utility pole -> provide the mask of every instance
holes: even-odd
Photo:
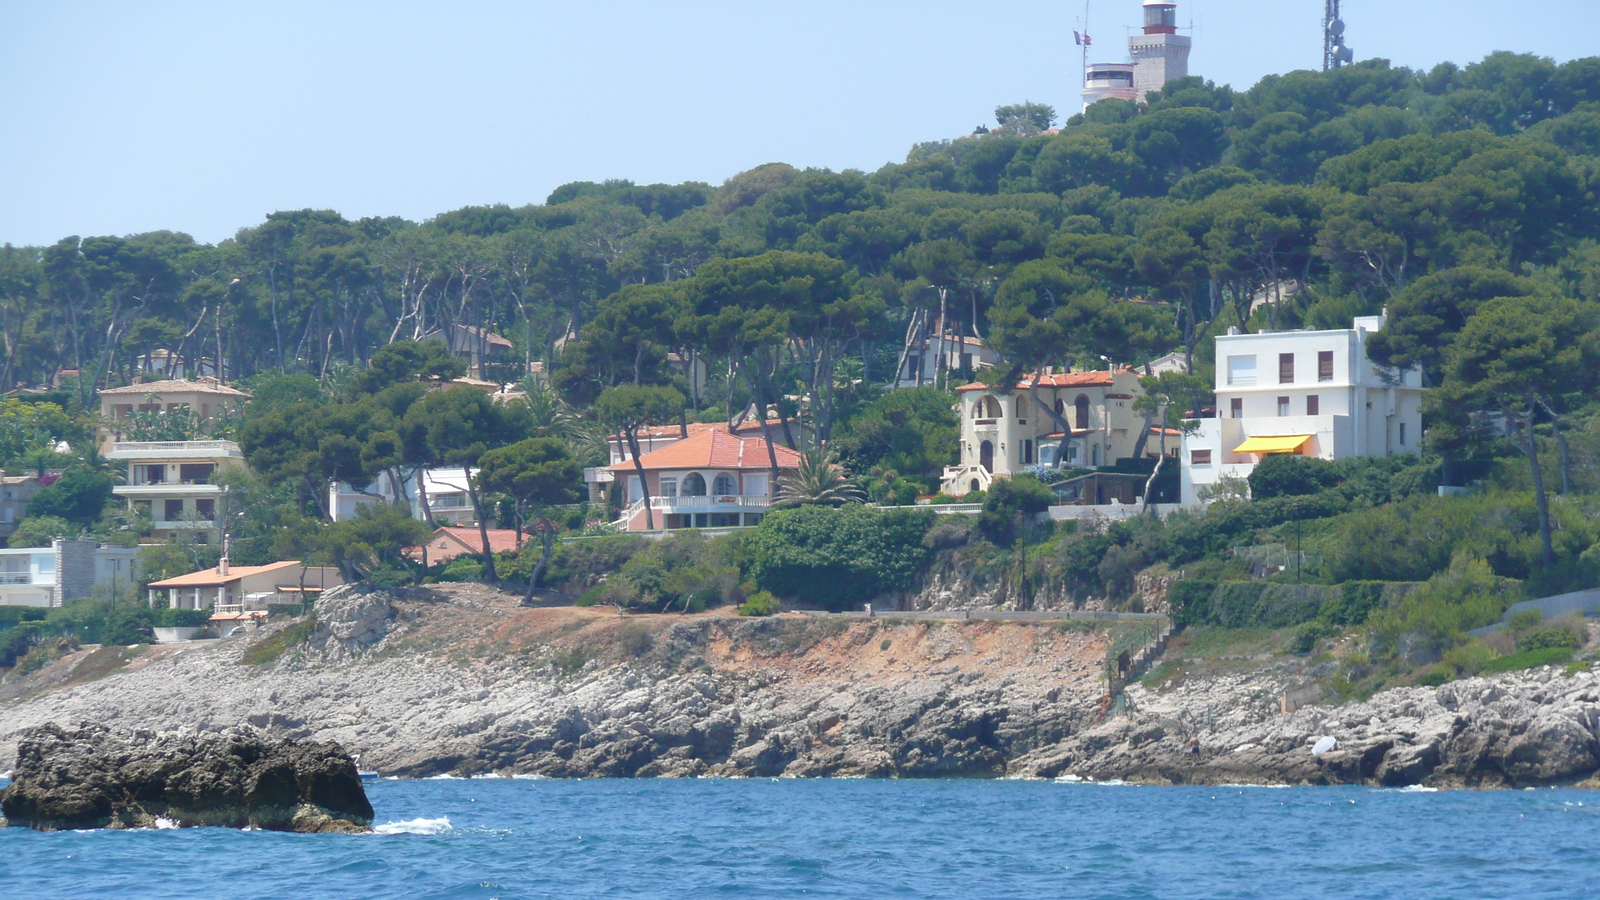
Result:
[[[1345,24],[1341,17],[1341,0],[1326,0],[1323,28],[1324,32],[1324,50],[1323,71],[1339,68],[1353,62],[1353,51],[1344,42]]]

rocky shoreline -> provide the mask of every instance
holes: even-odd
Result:
[[[250,730],[265,737],[338,742],[389,775],[932,777],[1059,777],[1151,783],[1365,784],[1488,787],[1591,783],[1600,767],[1600,684],[1593,673],[1544,670],[1384,692],[1366,702],[1280,712],[1282,697],[1305,679],[1292,664],[1270,663],[1156,687],[1132,683],[1118,698],[1108,692],[1103,660],[1115,635],[1098,626],[1052,623],[644,616],[568,608],[521,610],[491,595],[345,590],[324,599],[314,631],[263,660],[272,636],[152,649],[96,680],[75,681],[75,668],[93,668],[92,652],[64,660],[37,676],[38,689],[0,685],[0,772],[11,766],[20,732],[36,724],[93,722],[137,729]],[[1311,745],[1327,735],[1338,747],[1318,756]]]

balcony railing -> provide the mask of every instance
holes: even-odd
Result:
[[[767,496],[717,495],[711,496],[687,496],[669,497],[651,496],[651,509],[670,511],[682,511],[687,510],[706,511],[715,510],[732,506],[745,506],[766,507],[772,505],[773,499]]]
[[[26,585],[32,583],[32,577],[30,573],[26,572],[0,572],[0,585]]]

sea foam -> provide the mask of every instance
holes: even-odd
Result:
[[[419,818],[405,821],[380,824],[374,827],[374,833],[383,835],[406,834],[436,835],[447,833],[454,829],[448,817],[432,818]]]

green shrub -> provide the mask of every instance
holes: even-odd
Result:
[[[738,608],[739,616],[762,617],[774,615],[781,610],[781,604],[769,591],[759,591],[748,597]]]
[[[313,617],[291,624],[246,649],[241,657],[241,662],[247,665],[262,666],[275,662],[287,652],[303,643],[315,632],[316,622]]]
[[[1417,685],[1433,687],[1441,686],[1453,680],[1454,674],[1451,667],[1444,665],[1434,667],[1417,679]]]
[[[1460,675],[1475,675],[1483,671],[1486,666],[1499,656],[1494,649],[1480,641],[1474,640],[1453,648],[1443,654],[1442,663]]]
[[[648,545],[651,541],[636,535],[613,535],[561,541],[556,545],[545,578],[552,584],[562,584],[616,572],[634,555]],[[528,567],[537,561],[537,554],[522,554],[531,557]],[[504,577],[511,578],[518,577],[515,572],[508,571]],[[525,581],[527,571],[520,573]]]
[[[623,625],[618,632],[618,646],[627,655],[633,657],[641,657],[650,651],[654,644],[654,637],[648,627],[639,622],[630,622]]]
[[[1565,624],[1543,628],[1523,635],[1517,639],[1517,647],[1519,651],[1529,651],[1559,648],[1574,650],[1582,647],[1586,642],[1586,635],[1582,634],[1577,626]]]
[[[1492,660],[1482,668],[1481,673],[1486,675],[1517,671],[1538,666],[1565,664],[1571,660],[1574,651],[1566,647],[1552,647],[1542,649],[1523,651]]]
[[[742,599],[740,570],[741,536],[736,534],[709,539],[697,532],[690,531],[671,535],[648,545],[634,554],[602,585],[595,589],[589,603],[603,603],[624,608],[669,610],[675,608],[689,613]]]
[[[209,620],[210,610],[196,610],[159,608],[152,611],[151,622],[152,627],[196,627],[205,625]]]
[[[770,513],[748,537],[749,569],[753,582],[779,597],[792,598],[806,604],[837,610],[848,609],[886,592],[909,590],[932,553],[922,542],[935,517],[930,511],[876,510],[859,505],[839,507],[805,506]]]
[[[1515,612],[1508,617],[1506,622],[1508,630],[1519,634],[1538,627],[1543,621],[1543,611],[1537,608],[1530,608]]]
[[[1252,499],[1263,500],[1281,497],[1312,495],[1335,485],[1339,478],[1333,462],[1320,459],[1279,453],[1270,454],[1255,466],[1248,477]]]
[[[1321,622],[1314,621],[1303,624],[1297,628],[1289,643],[1289,652],[1301,656],[1308,655],[1315,647],[1318,641],[1338,634],[1337,629]]]
[[[482,578],[485,568],[482,560],[475,556],[467,555],[461,555],[449,561],[438,575],[438,580],[444,582],[455,582],[474,581]]]
[[[1032,475],[1019,474],[1009,478],[996,480],[988,490],[983,503],[983,511],[979,517],[979,527],[990,540],[998,545],[1010,545],[1019,533],[1039,514],[1047,510],[1055,501],[1055,493]]]

